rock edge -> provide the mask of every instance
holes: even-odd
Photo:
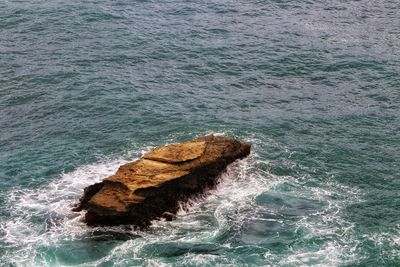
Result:
[[[250,152],[250,145],[221,136],[208,135],[186,142],[158,147],[147,153],[141,159],[122,165],[115,174],[106,178],[101,182],[86,187],[79,203],[74,206],[73,211],[87,210],[83,221],[92,226],[130,224],[142,227],[148,226],[152,220],[163,217],[172,220],[178,209],[179,202],[186,201],[191,197],[201,194],[217,185],[219,176],[229,164],[236,160],[246,157]]]

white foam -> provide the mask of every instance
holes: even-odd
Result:
[[[311,200],[328,202],[323,208],[301,218],[296,223],[297,228],[308,232],[307,238],[334,236],[341,242],[327,241],[318,250],[310,251],[300,246],[292,248],[288,257],[265,250],[265,265],[274,262],[279,265],[291,264],[302,265],[314,260],[325,266],[341,264],[353,260],[356,255],[354,248],[356,243],[352,234],[353,225],[345,220],[341,214],[344,207],[359,198],[359,192],[334,182],[326,182],[317,187],[306,187],[304,177],[278,176],[266,171],[271,163],[259,157],[254,151],[248,158],[235,162],[222,174],[220,184],[212,191],[182,206],[175,221],[156,220],[148,231],[133,230],[122,227],[105,227],[101,229],[88,228],[81,222],[82,214],[70,212],[71,206],[80,196],[84,187],[101,180],[105,177],[114,173],[120,165],[126,163],[126,159],[106,160],[99,163],[83,166],[70,173],[63,174],[48,185],[40,189],[27,189],[10,191],[7,204],[11,218],[1,224],[0,229],[4,234],[3,241],[12,255],[4,255],[18,265],[42,266],[46,264],[46,259],[37,251],[40,246],[55,246],[61,241],[81,239],[90,232],[101,231],[135,234],[137,237],[122,242],[108,252],[108,254],[90,263],[93,267],[109,260],[121,265],[126,265],[127,258],[148,266],[160,266],[167,265],[162,258],[149,258],[145,251],[154,246],[166,243],[198,244],[211,242],[233,228],[240,230],[243,224],[252,219],[258,219],[256,198],[264,192],[274,192],[281,184],[290,183],[297,185],[299,189],[294,192],[297,197]],[[184,261],[190,264],[201,261],[198,254],[188,253],[184,257]],[[225,248],[230,248],[236,246],[229,240],[222,240],[220,244],[214,244]],[[218,262],[234,263],[234,259],[224,259],[219,258]],[[340,194],[349,196],[342,199],[336,199],[331,196]],[[216,255],[208,255],[208,260],[217,262]],[[248,140],[257,146],[261,140]],[[286,223],[284,219],[276,220],[279,224]],[[290,154],[283,145],[282,150]],[[148,151],[151,147],[147,147],[142,152]],[[43,217],[47,218],[47,223],[43,222]],[[33,222],[37,218],[40,222]]]
[[[285,265],[306,266],[311,264],[317,266],[336,266],[350,263],[360,259],[356,252],[359,242],[355,237],[353,231],[355,224],[348,221],[343,217],[343,210],[347,205],[361,201],[361,192],[355,188],[351,188],[335,182],[330,181],[317,187],[309,187],[305,190],[297,192],[298,197],[303,197],[311,200],[322,201],[327,203],[324,207],[312,213],[302,216],[296,223],[297,231],[300,230],[307,233],[303,238],[304,242],[314,239],[327,239],[324,243],[316,249],[304,248],[300,246],[292,248],[291,255],[279,261],[279,265]],[[341,199],[336,199],[337,194],[344,197]]]
[[[9,219],[3,222],[0,226],[0,231],[4,233],[2,240],[6,245],[8,249],[12,251],[12,256],[14,263],[25,265],[27,260],[33,260],[38,246],[55,244],[60,240],[71,240],[92,229],[87,228],[81,221],[83,213],[77,213],[71,212],[72,205],[78,200],[83,191],[83,188],[93,183],[101,181],[105,177],[114,173],[120,165],[127,162],[123,159],[117,159],[83,166],[70,173],[63,174],[45,187],[38,189],[20,189],[9,192],[7,203],[7,208],[10,213]],[[36,218],[41,221],[37,223],[32,222]],[[45,223],[42,218],[46,218]],[[31,262],[32,266],[36,264]]]
[[[385,230],[377,233],[374,233],[364,236],[365,239],[373,241],[375,244],[375,246],[381,248],[382,254],[381,256],[384,256],[390,259],[399,259],[400,255],[400,224],[397,224],[394,228],[388,229]]]

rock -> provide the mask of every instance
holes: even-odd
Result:
[[[200,194],[216,185],[218,181],[218,175],[233,161],[246,157],[250,152],[250,145],[220,136],[209,135],[187,142],[159,147],[145,154],[141,159],[121,166],[115,174],[98,183],[86,187],[79,203],[75,206],[74,211],[87,210],[84,221],[89,225],[107,225],[130,224],[142,227],[150,224],[151,220],[163,217],[169,219],[173,218],[178,209],[178,203],[196,195]]]

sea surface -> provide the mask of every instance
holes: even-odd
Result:
[[[399,0],[353,1],[308,0],[304,1],[280,0],[168,0],[164,1],[146,0],[2,0],[0,4],[0,266],[378,266],[400,266],[400,4]],[[211,192],[192,201],[180,211],[176,221],[155,221],[148,230],[138,230],[127,227],[88,228],[81,221],[83,214],[69,211],[81,195],[84,187],[114,173],[121,164],[135,160],[155,146],[182,141],[211,133],[233,137],[253,144],[250,157],[232,164],[221,177],[221,183]]]

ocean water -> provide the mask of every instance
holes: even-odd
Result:
[[[357,1],[225,0],[196,1],[114,0],[83,1],[3,0],[0,4],[0,266],[400,266],[400,3],[396,0]],[[233,164],[221,177],[221,182],[214,190],[182,207],[175,222],[157,221],[146,231],[123,227],[88,228],[81,222],[82,214],[69,211],[85,187],[115,172],[119,165],[137,158],[154,146],[182,141],[210,133],[221,134],[251,143],[253,147],[250,157]]]

